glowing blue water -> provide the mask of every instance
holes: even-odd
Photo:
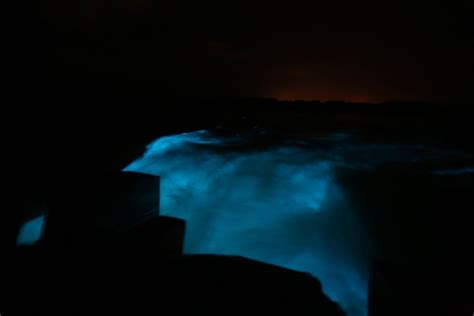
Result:
[[[366,235],[352,202],[334,177],[340,168],[365,170],[388,164],[409,164],[417,162],[459,156],[454,152],[442,152],[434,148],[419,144],[371,144],[357,141],[349,134],[338,134],[307,140],[280,140],[279,145],[264,146],[265,141],[261,142],[250,137],[237,136],[230,138],[216,137],[204,130],[191,133],[162,137],[150,145],[145,155],[130,165],[125,170],[162,176],[160,206],[162,214],[181,218],[187,221],[187,234],[185,240],[185,252],[194,254],[202,253],[240,255],[297,270],[309,272],[321,280],[325,292],[351,316],[367,315],[368,269],[370,262],[370,239]],[[469,168],[462,173],[473,171]]]
[[[24,223],[19,232],[17,240],[17,245],[32,245],[41,239],[45,222],[45,216],[41,215]]]
[[[187,233],[185,243],[185,252],[194,254],[203,253],[240,255],[297,270],[309,272],[321,280],[325,292],[342,306],[349,315],[367,315],[367,288],[368,244],[363,229],[359,224],[342,189],[334,180],[334,163],[320,151],[301,147],[287,145],[259,150],[243,151],[230,150],[240,139],[216,138],[204,131],[191,133],[164,137],[151,144],[144,156],[127,167],[126,171],[134,171],[161,176],[161,214],[181,218],[187,220]]]
[[[433,174],[443,176],[456,176],[463,175],[474,174],[474,167],[465,167],[467,168],[448,169],[436,170],[432,172]]]

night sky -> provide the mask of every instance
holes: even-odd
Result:
[[[474,9],[470,1],[451,1],[447,4],[402,1],[381,3],[328,1],[288,1],[283,4],[263,1],[222,1],[218,3],[196,1],[192,3],[145,0],[73,0],[66,3],[47,1],[35,5],[33,15],[41,18],[41,35],[35,34],[31,49],[45,52],[51,63],[48,71],[54,74],[60,71],[71,76],[83,76],[86,70],[89,76],[148,82],[149,86],[183,95],[206,97],[224,96],[265,97],[283,99],[367,101],[420,100],[430,101],[467,100],[472,87],[473,54],[474,40],[470,19]]]

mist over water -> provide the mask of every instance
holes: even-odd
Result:
[[[347,134],[308,141],[283,140],[267,146],[249,146],[252,140],[247,137],[217,137],[205,130],[191,133],[163,137],[150,144],[145,155],[131,164],[125,170],[162,176],[160,214],[181,218],[187,221],[187,231],[185,241],[185,252],[191,254],[214,254],[239,255],[301,271],[309,272],[322,282],[324,292],[332,299],[340,304],[349,316],[367,315],[368,276],[371,260],[371,241],[360,217],[342,186],[337,181],[336,173],[342,168],[370,168],[385,163],[404,161],[408,162],[426,158],[429,154],[423,146],[385,146],[365,144],[355,144]]]

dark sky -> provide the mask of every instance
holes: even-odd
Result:
[[[188,95],[211,96],[243,96],[272,97],[282,99],[306,99],[364,101],[409,100],[450,100],[471,98],[474,45],[470,20],[474,13],[474,6],[468,1],[451,1],[447,4],[414,1],[378,2],[372,3],[361,1],[287,1],[281,4],[261,1],[223,1],[216,3],[197,1],[190,3],[179,1],[168,2],[148,0],[72,0],[67,2],[44,2],[38,12],[49,25],[44,45],[54,61],[55,67],[73,75],[79,70],[87,69],[95,76],[106,74],[116,78],[143,80]]]

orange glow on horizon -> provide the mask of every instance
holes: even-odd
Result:
[[[282,89],[281,90],[271,94],[271,96],[281,101],[319,101],[323,102],[332,101],[342,101],[358,103],[377,103],[382,102],[387,100],[363,94],[364,93],[346,93],[328,90],[324,91],[319,91],[315,89],[304,89]]]

